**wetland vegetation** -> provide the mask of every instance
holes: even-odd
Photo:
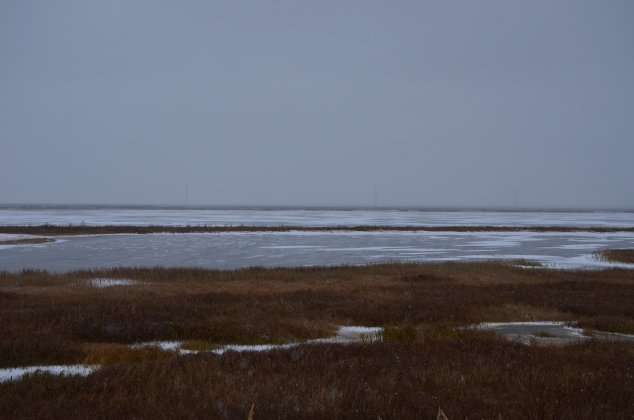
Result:
[[[440,405],[449,418],[583,418],[626,418],[634,409],[634,344],[596,340],[565,346],[525,346],[484,331],[462,328],[480,322],[531,321],[550,320],[575,321],[580,328],[634,334],[634,271],[620,268],[601,270],[556,270],[529,265],[531,270],[504,261],[458,263],[392,263],[358,266],[217,270],[189,268],[119,268],[58,273],[35,270],[0,272],[0,367],[86,363],[104,366],[89,376],[32,375],[25,380],[0,383],[0,418],[25,417],[87,418],[96,416],[149,418],[164,415],[174,418],[246,418],[253,404],[255,418],[433,418]],[[224,344],[290,343],[333,336],[340,325],[382,326],[381,340],[357,344],[309,344],[263,352],[182,354],[154,347],[133,348],[131,344],[156,340],[181,340],[185,349],[208,350]],[[94,279],[127,279],[107,287],[94,287]]]

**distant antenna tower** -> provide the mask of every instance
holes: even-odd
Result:
[[[186,202],[186,206],[188,206],[188,187],[186,182],[185,194]]]
[[[377,187],[375,187],[374,198],[374,207],[377,207]]]
[[[515,192],[515,207],[518,208],[518,193],[516,189]]]

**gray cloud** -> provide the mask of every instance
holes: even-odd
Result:
[[[131,2],[9,1],[0,5],[0,203],[69,203],[182,204],[185,185],[187,181],[191,204],[337,205],[372,205],[376,186],[380,204],[426,206],[512,206],[517,189],[520,205],[555,207],[634,207],[634,140],[634,26],[634,6],[629,2],[237,2]]]

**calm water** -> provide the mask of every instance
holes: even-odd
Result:
[[[280,232],[273,233],[171,234],[134,235],[104,235],[73,237],[58,237],[55,243],[23,246],[0,246],[0,270],[19,270],[26,267],[63,271],[72,269],[120,266],[190,266],[214,268],[236,268],[256,265],[269,266],[286,266],[356,264],[385,261],[474,260],[493,258],[530,258],[560,268],[608,266],[593,259],[591,253],[599,249],[634,247],[634,233],[557,233],[511,232],[506,233],[404,232]],[[93,225],[116,224],[139,225],[237,225],[307,225],[316,226],[339,225],[541,225],[604,226],[634,227],[634,213],[514,212],[460,212],[303,210],[246,210],[148,209],[144,210],[90,209],[57,209],[15,210],[1,209],[0,225],[53,224],[84,223]]]

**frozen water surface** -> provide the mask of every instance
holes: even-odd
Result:
[[[560,268],[615,266],[591,258],[591,253],[598,249],[634,247],[634,232],[605,233],[585,232],[470,232],[292,232],[119,235],[56,237],[54,243],[20,246],[0,246],[0,270],[16,271],[26,267],[62,271],[75,269],[123,266],[185,266],[226,269],[254,266],[297,266],[376,263],[384,261],[477,260],[495,258],[529,258]],[[147,209],[16,209],[0,208],[0,225],[78,224],[101,225],[111,224],[130,225],[282,225],[293,226],[416,225],[420,226],[459,225],[525,226],[543,225],[634,227],[634,212],[498,212],[359,210]],[[3,235],[6,239],[16,235]]]
[[[585,335],[582,329],[571,326],[564,322],[556,321],[543,321],[541,322],[515,322],[483,323],[472,326],[475,328],[492,331],[505,336],[509,339],[519,341],[525,344],[539,343],[540,344],[564,344],[582,341],[593,338],[607,340],[634,342],[634,335],[619,334],[596,331],[589,331],[591,335]]]
[[[626,264],[614,264],[593,260],[592,251],[607,248],[634,248],[634,233],[625,232],[607,233],[578,232],[572,233],[504,232],[444,232],[441,236],[433,232],[297,232],[167,234],[129,235],[125,234],[85,236],[57,237],[57,242],[41,245],[0,248],[0,270],[18,271],[24,268],[37,268],[57,271],[124,266],[180,266],[231,269],[252,266],[299,266],[373,263],[387,261],[439,261],[454,260],[461,261],[497,258],[528,258],[559,268],[624,266],[634,268]]]
[[[466,226],[486,225],[495,226],[575,226],[630,227],[634,226],[634,212],[550,212],[544,211],[522,212],[498,211],[436,211],[414,210],[372,210],[368,209],[346,210],[300,210],[217,209],[201,208],[175,209],[157,208],[145,209],[77,208],[49,209],[39,208],[0,208],[0,225],[39,225],[47,223],[61,225],[85,223],[89,225],[167,225],[171,226],[194,225],[217,225],[298,226],[355,226],[359,225],[410,226],[441,226],[445,225]]]

